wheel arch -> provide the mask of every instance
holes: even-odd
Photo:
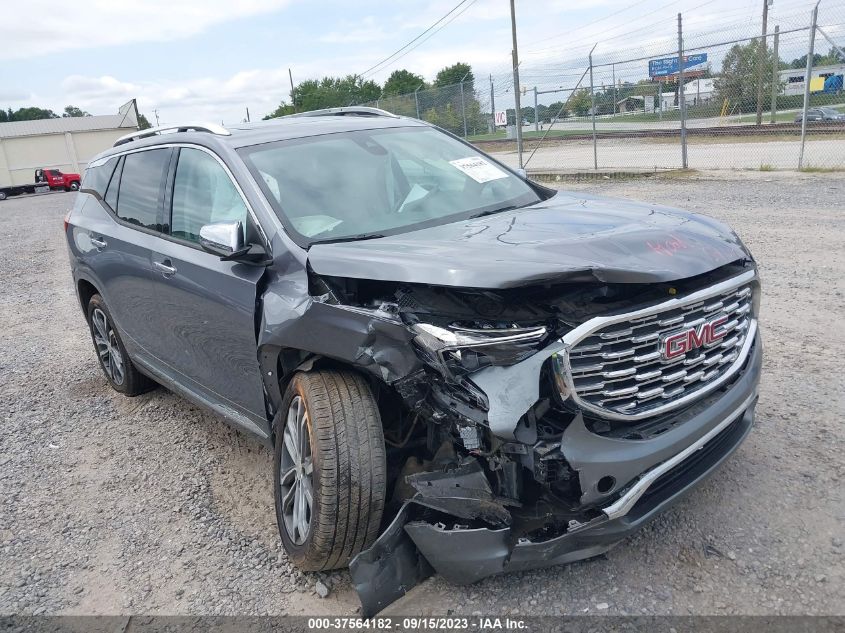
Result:
[[[92,296],[100,293],[96,286],[91,282],[84,278],[80,278],[77,282],[77,294],[83,314],[85,314],[87,319],[87,308]]]
[[[273,345],[265,345],[259,349],[259,356],[266,392],[274,415],[271,421],[271,434],[275,434],[275,427],[278,420],[284,394],[296,372],[308,372],[316,370],[331,369],[339,371],[351,371],[363,376],[372,387],[391,387],[379,378],[355,363],[298,349],[281,347]]]

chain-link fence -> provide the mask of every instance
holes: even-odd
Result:
[[[388,95],[376,100],[362,105],[377,107],[399,115],[414,117],[424,120],[465,138],[473,139],[493,132],[490,99],[490,95],[476,90],[475,81],[465,81],[456,84],[427,89],[421,89],[413,93],[401,95]]]
[[[749,21],[746,8],[726,13],[718,23],[698,20],[695,11],[654,20],[654,24],[626,33],[612,33],[589,54],[575,56],[574,50],[524,41],[527,54],[521,65],[521,116],[515,115],[512,68],[474,81],[389,97],[367,104],[429,121],[471,141],[503,161],[533,171],[696,169],[845,169],[845,1],[821,2],[816,12],[811,1],[787,2],[765,17]]]

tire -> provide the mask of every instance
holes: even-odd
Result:
[[[6,199],[7,198],[7,194],[3,191],[0,191],[0,201],[2,201]]]
[[[146,376],[140,373],[132,362],[126,350],[111,316],[100,294],[94,294],[89,301],[87,309],[88,324],[101,369],[112,388],[116,391],[130,397],[139,395],[155,387],[155,383]]]
[[[274,492],[277,522],[284,548],[294,564],[308,572],[346,567],[351,559],[374,542],[379,533],[386,493],[386,457],[382,426],[377,404],[367,383],[360,375],[345,371],[317,371],[295,374],[283,398],[283,426],[275,431]],[[294,453],[301,446],[299,462]],[[305,437],[296,429],[305,429]]]
[[[80,187],[80,183],[76,181],[72,181],[69,187],[70,192],[71,191],[78,191]]]

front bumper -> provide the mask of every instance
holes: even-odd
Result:
[[[469,584],[498,573],[543,568],[593,557],[604,553],[669,507],[716,469],[741,444],[753,425],[762,360],[761,342],[757,333],[746,364],[733,384],[698,410],[674,429],[651,440],[612,440],[587,432],[575,431],[568,439],[565,432],[562,450],[583,481],[594,480],[596,472],[615,472],[622,476],[632,468],[640,468],[629,477],[618,481],[629,482],[619,491],[608,495],[600,516],[586,523],[572,522],[564,535],[541,541],[513,537],[511,529],[467,528],[409,520],[415,503],[414,498],[408,501],[388,528],[370,549],[363,552],[350,563],[350,571],[366,615],[376,613],[434,571],[455,584]],[[583,503],[595,501],[597,492],[584,489]]]

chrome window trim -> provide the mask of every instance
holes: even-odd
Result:
[[[159,149],[164,148],[187,148],[200,150],[210,155],[219,163],[226,173],[235,187],[257,228],[265,242],[268,249],[271,247],[271,243],[258,217],[240,185],[230,169],[219,155],[212,150],[206,147],[195,143],[185,142],[175,142],[173,143],[164,143],[138,148],[132,148],[113,153],[89,163],[88,167],[97,167],[113,158],[134,153]],[[155,232],[159,235],[165,235],[160,232]]]
[[[602,418],[620,421],[637,421],[665,413],[691,403],[703,397],[728,381],[744,364],[755,338],[757,330],[756,314],[751,316],[745,340],[737,358],[724,373],[711,382],[696,390],[666,404],[638,413],[627,414],[615,412],[592,404],[578,396],[572,375],[569,354],[575,345],[598,330],[609,325],[624,322],[692,304],[746,285],[757,277],[756,271],[749,271],[717,284],[682,297],[678,297],[635,311],[613,315],[594,317],[567,333],[561,340],[564,346],[559,354],[564,356],[562,366],[564,370],[563,379],[569,395],[577,406]]]

